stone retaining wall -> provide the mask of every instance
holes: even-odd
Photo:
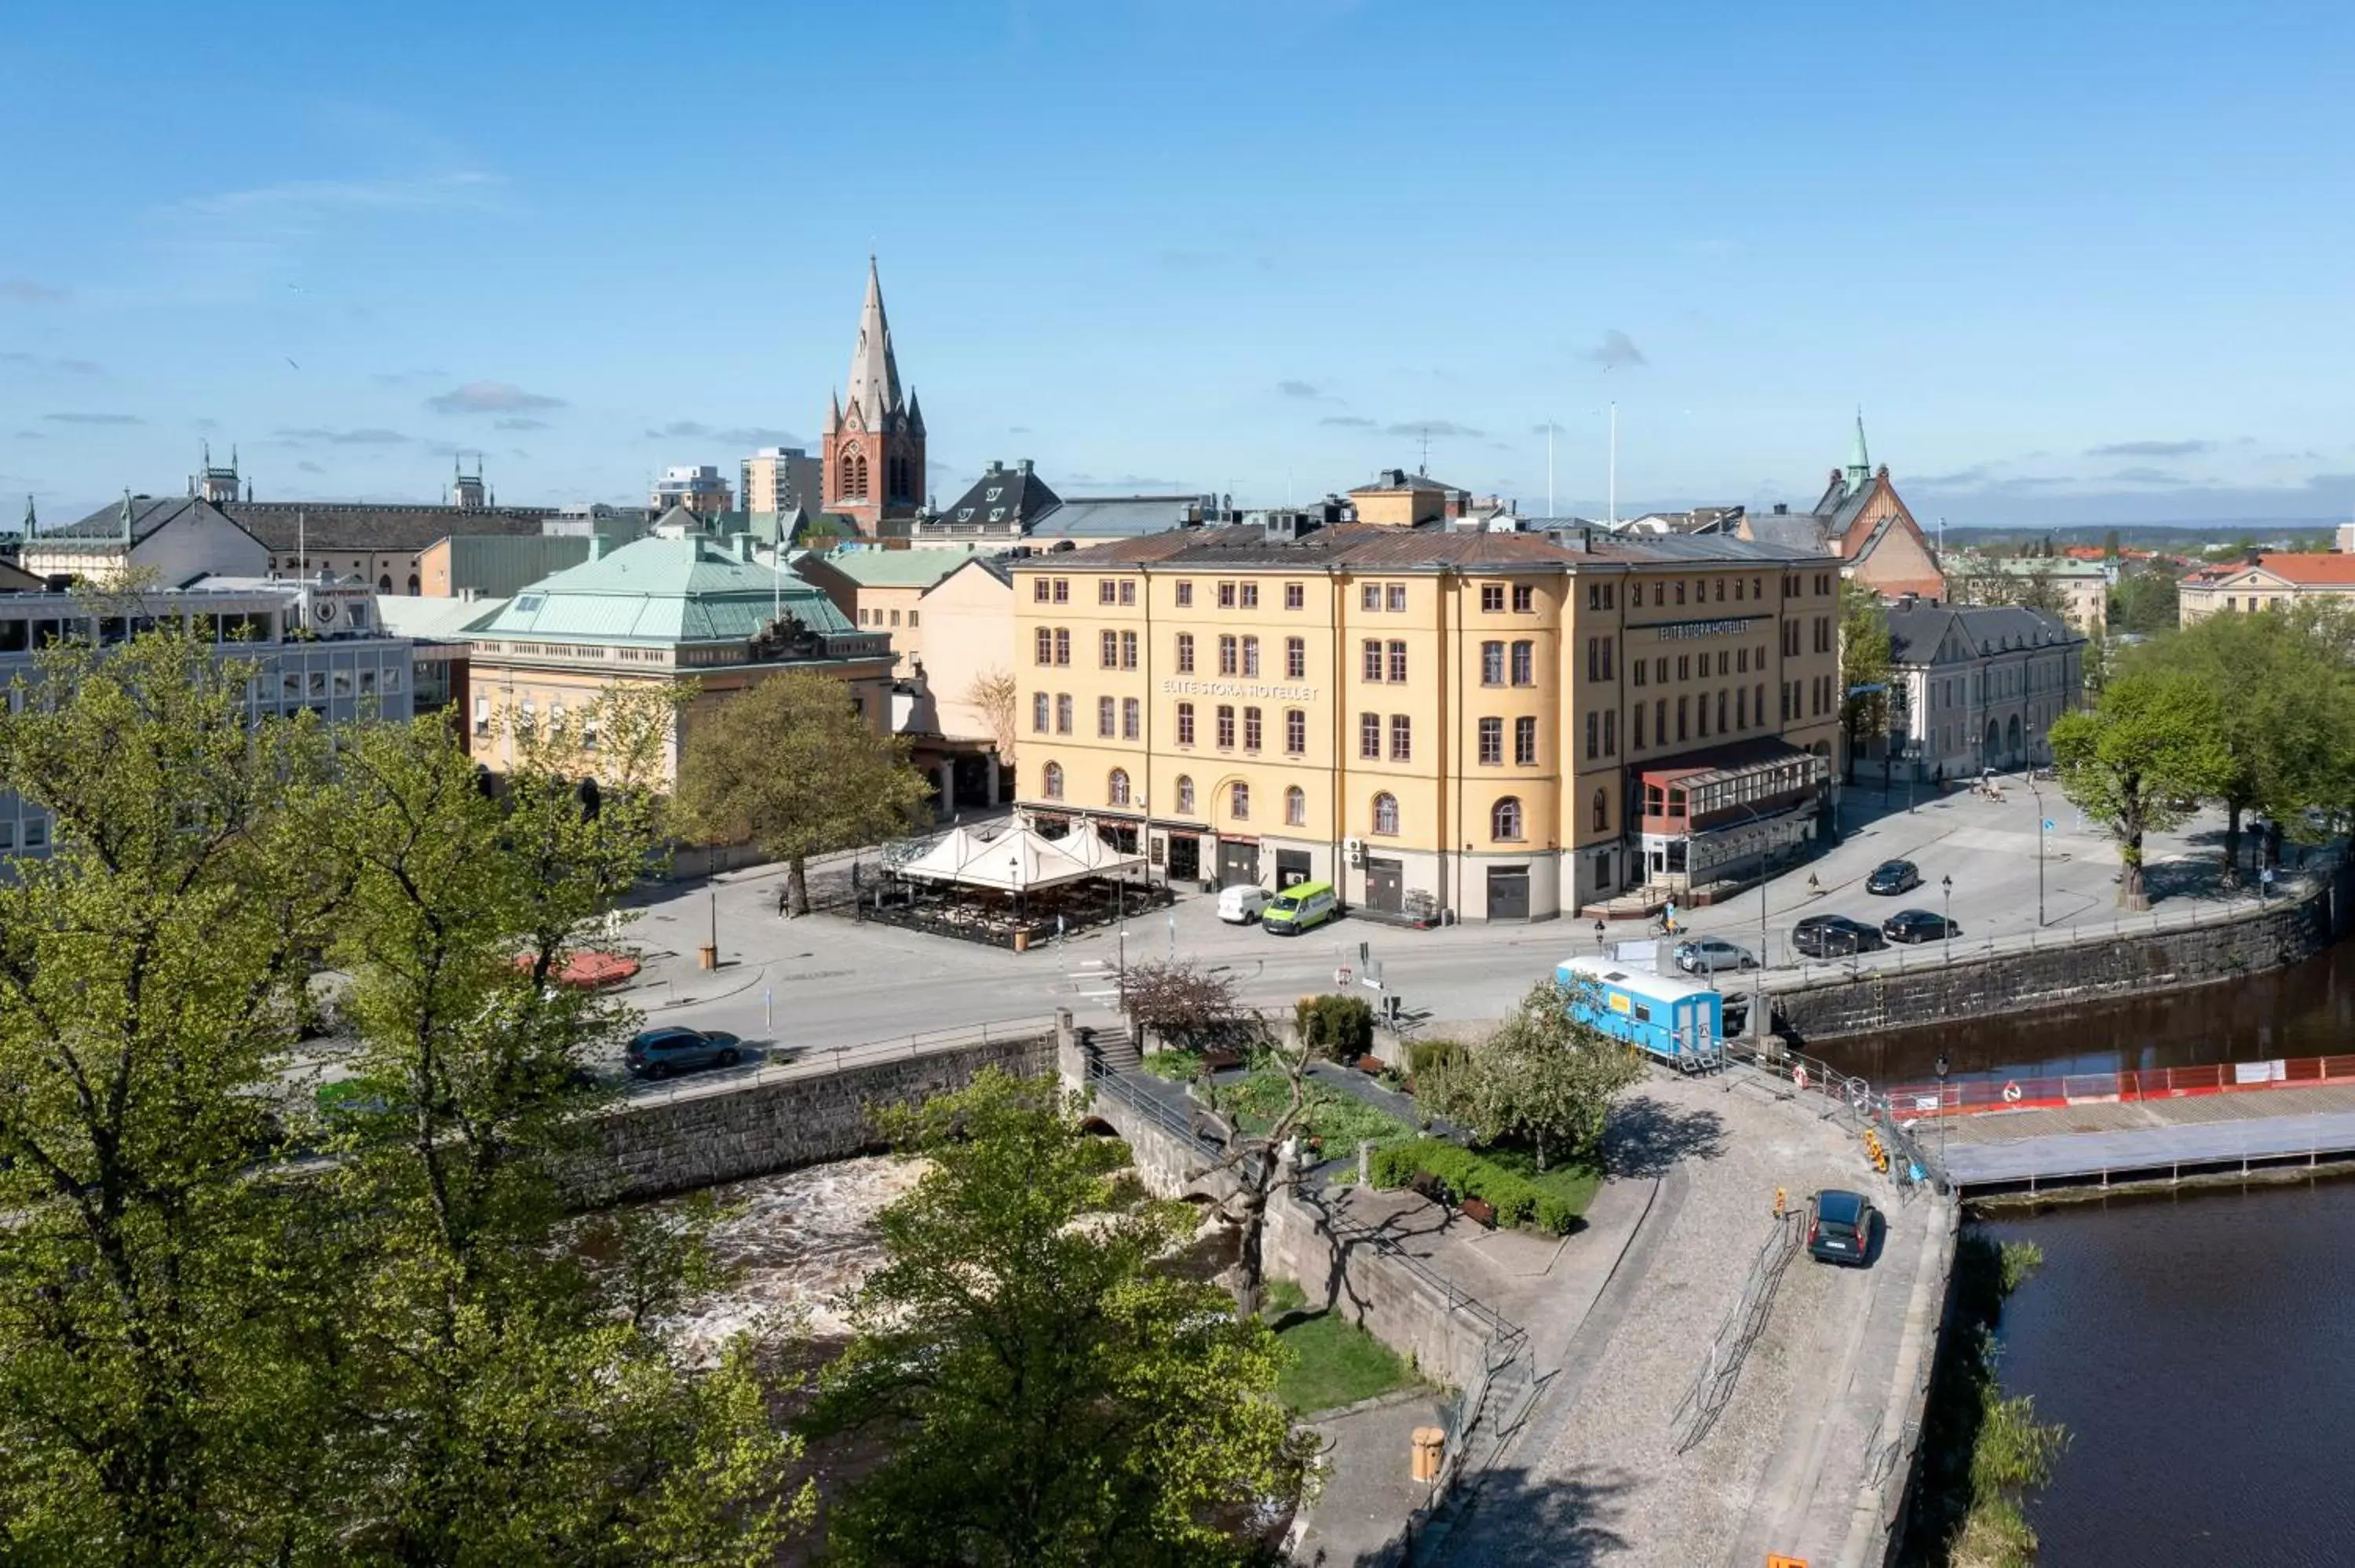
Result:
[[[1772,992],[1777,1030],[1799,1044],[2193,986],[2287,967],[2314,956],[2347,932],[2347,872],[2343,869],[2302,895],[2214,925],[2136,936],[2091,938],[2032,951],[1959,959],[1951,965],[1839,978]]]
[[[1454,1388],[1465,1389],[1476,1377],[1491,1325],[1464,1308],[1465,1297],[1450,1299],[1443,1287],[1384,1253],[1371,1235],[1358,1232],[1315,1198],[1280,1192],[1270,1200],[1263,1235],[1263,1257],[1267,1275],[1292,1278],[1302,1286],[1311,1308],[1325,1308],[1359,1325],[1394,1351],[1411,1356],[1424,1376]]]
[[[1280,1188],[1270,1196],[1262,1240],[1265,1274],[1299,1282],[1312,1308],[1328,1308],[1362,1326],[1394,1351],[1412,1355],[1425,1374],[1450,1386],[1464,1388],[1475,1376],[1490,1328],[1458,1297],[1386,1252],[1380,1242],[1332,1211],[1326,1197]],[[1125,1141],[1146,1189],[1158,1196],[1224,1195],[1231,1182],[1222,1175],[1208,1181],[1194,1175],[1204,1157],[1171,1129],[1133,1106],[1112,1086],[1101,1084],[1092,1111]]]
[[[672,1098],[626,1100],[598,1119],[605,1150],[619,1175],[618,1186],[595,1196],[603,1202],[650,1198],[851,1157],[872,1149],[878,1141],[868,1107],[914,1103],[963,1086],[986,1066],[1030,1077],[1052,1070],[1056,1038],[1044,1033],[1035,1037],[979,1042],[817,1075],[684,1086]]]

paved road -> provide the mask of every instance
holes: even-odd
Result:
[[[1128,924],[1126,943],[1103,931],[1022,955],[822,915],[789,922],[774,914],[779,871],[759,868],[664,891],[628,932],[649,958],[631,999],[655,1022],[692,1023],[797,1047],[848,1044],[1072,1007],[1083,1015],[1104,1005],[1108,969],[1127,959],[1177,957],[1231,967],[1251,1001],[1284,1010],[1303,993],[1330,989],[1341,963],[1358,969],[1358,943],[1369,943],[1389,987],[1433,1027],[1500,1017],[1517,996],[1572,953],[1594,951],[1593,927],[1583,921],[1455,927],[1421,933],[1354,918],[1294,939],[1218,923],[1212,899],[1196,895]],[[1826,854],[1766,885],[1764,901],[1772,956],[1788,958],[1788,927],[1802,915],[1828,910],[1877,919],[1902,906],[1939,906],[1939,879],[1953,876],[1952,914],[1970,939],[2037,927],[2037,806],[2018,787],[2001,804],[1961,794],[1883,811],[1875,791],[1850,793],[1846,838]],[[2107,923],[2114,915],[2115,853],[2054,802],[2056,832],[2046,839],[2045,904],[2048,928]],[[2161,910],[2215,902],[2213,822],[2155,841],[2150,857]],[[1684,912],[1687,928],[1756,946],[1762,900],[1753,891],[1717,907]],[[1898,899],[1867,896],[1862,878],[1885,858],[1914,859],[1929,887]],[[709,938],[715,896],[722,969],[708,975],[695,969],[695,949]],[[1614,939],[1638,936],[1634,923],[1623,923]]]
[[[1771,1551],[1825,1564],[1864,1561],[1881,1495],[1868,1477],[1882,1435],[1896,1430],[1935,1323],[1945,1217],[1925,1197],[1902,1204],[1839,1128],[1744,1075],[1689,1081],[1656,1076],[1635,1094],[1622,1116],[1655,1128],[1646,1140],[1690,1185],[1680,1202],[1658,1211],[1659,1233],[1637,1240],[1640,1265],[1613,1285],[1626,1299],[1582,1323],[1562,1361],[1569,1407],[1538,1420],[1485,1489],[1444,1552],[1446,1568],[1530,1568],[1559,1563],[1652,1565],[1667,1568],[1761,1563]],[[1824,1185],[1866,1190],[1890,1214],[1871,1267],[1837,1270],[1797,1256],[1786,1271],[1720,1417],[1695,1446],[1679,1454],[1672,1417],[1742,1291],[1780,1187],[1797,1201]]]

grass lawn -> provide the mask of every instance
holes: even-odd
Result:
[[[1382,1141],[1412,1135],[1412,1127],[1342,1089],[1311,1078],[1306,1087],[1305,1132],[1322,1140],[1327,1156],[1352,1154],[1360,1140]],[[1289,1084],[1283,1073],[1263,1068],[1220,1090],[1220,1106],[1231,1107],[1247,1132],[1263,1132],[1289,1103]]]
[[[1563,1201],[1573,1213],[1582,1213],[1601,1184],[1603,1173],[1598,1166],[1582,1160],[1565,1160],[1556,1158],[1543,1172],[1538,1170],[1533,1151],[1509,1144],[1482,1147],[1477,1151],[1484,1158],[1538,1186],[1542,1191]]]
[[[1292,1355],[1277,1382],[1277,1396],[1289,1409],[1304,1414],[1337,1408],[1412,1385],[1420,1381],[1406,1361],[1363,1329],[1329,1311],[1299,1317],[1305,1297],[1295,1282],[1279,1279],[1268,1282],[1266,1309],[1271,1320],[1291,1319],[1277,1330],[1277,1338]]]

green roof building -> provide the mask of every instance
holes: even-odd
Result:
[[[600,540],[589,540],[591,559],[527,585],[485,620],[469,628],[468,726],[478,758],[496,770],[511,760],[511,729],[590,701],[614,683],[693,684],[697,694],[681,716],[667,761],[672,776],[697,721],[734,692],[780,670],[816,668],[843,679],[856,705],[879,734],[892,727],[890,638],[857,628],[814,584],[755,562],[749,534],[720,540],[701,535],[649,537],[607,552]]]

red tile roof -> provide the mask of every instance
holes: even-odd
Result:
[[[2255,562],[2237,561],[2201,566],[2181,579],[2191,585],[2212,584],[2249,569],[2259,569],[2292,586],[2320,588],[2355,588],[2355,556],[2335,553],[2293,552],[2269,552],[2261,555]]]

